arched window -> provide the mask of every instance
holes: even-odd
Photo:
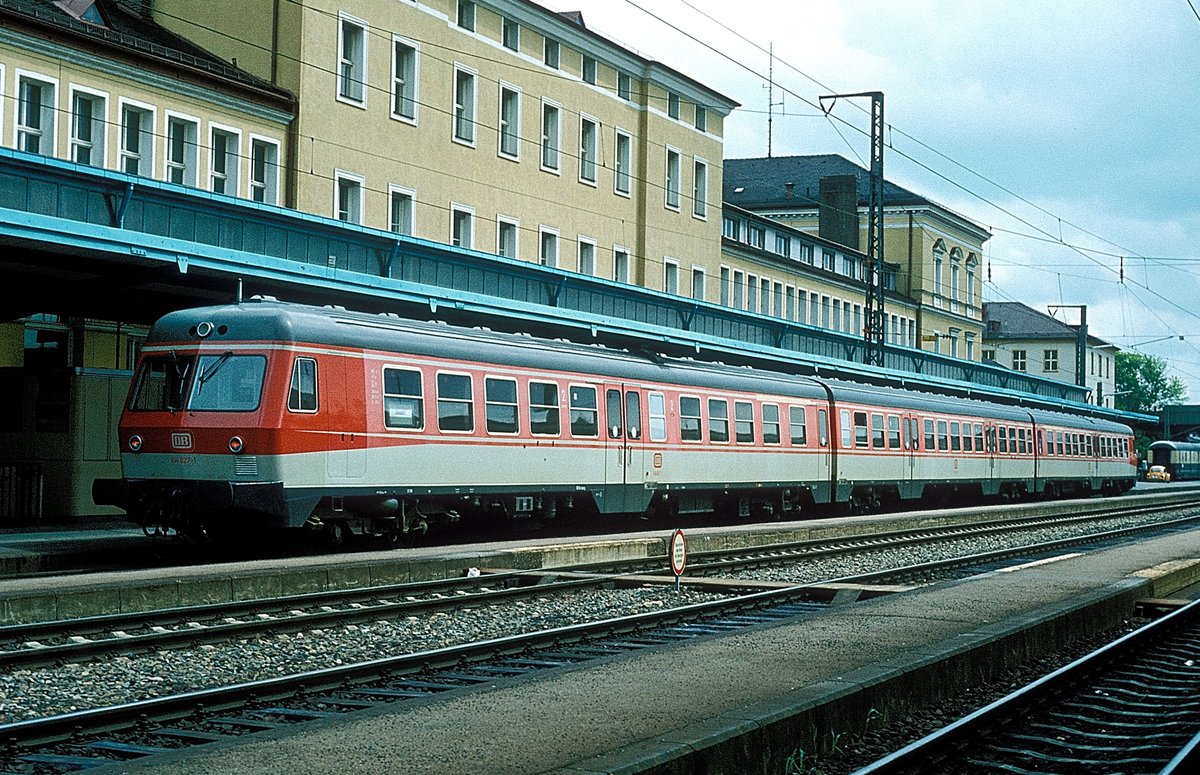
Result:
[[[968,314],[972,314],[976,306],[976,301],[977,297],[975,288],[978,262],[978,256],[974,253],[969,253],[966,262],[966,304],[968,308]]]
[[[938,239],[933,248],[933,281],[932,285],[933,301],[935,307],[942,307],[943,285],[943,267],[946,248],[943,240]]]
[[[961,269],[963,254],[961,248],[955,247],[950,251],[950,288],[951,308],[953,312],[959,312],[960,288]]]

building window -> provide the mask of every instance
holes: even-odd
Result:
[[[625,283],[629,283],[630,279],[630,255],[628,250],[618,247],[614,247],[613,251],[614,267],[614,281]]]
[[[467,207],[451,204],[451,245],[468,249],[473,248],[474,214],[473,210]]]
[[[476,77],[474,73],[456,66],[455,78],[454,131],[453,137],[457,141],[473,145],[475,141]]]
[[[595,275],[595,259],[596,247],[595,243],[581,237],[578,241],[578,271],[582,274],[591,275]]]
[[[1043,372],[1057,372],[1059,367],[1059,358],[1057,349],[1045,349],[1043,355]]]
[[[951,307],[952,311],[959,312],[959,303],[960,293],[959,286],[961,270],[961,256],[956,254],[957,248],[952,254],[952,258],[950,266],[950,287]]]
[[[560,169],[560,108],[554,104],[543,102],[542,113],[541,165],[543,169],[556,172]]]
[[[502,42],[503,46],[513,51],[519,51],[520,47],[520,34],[521,28],[518,22],[512,19],[506,17],[503,19]]]
[[[335,178],[336,199],[335,204],[337,219],[344,222],[358,224],[362,224],[363,190],[364,179],[347,173],[337,172]]]
[[[583,81],[589,84],[596,84],[597,76],[597,63],[594,57],[584,54],[582,56],[581,73]]]
[[[458,0],[456,22],[459,27],[468,31],[474,32],[476,28],[476,3],[469,0]]]
[[[828,250],[824,250],[822,253],[822,268],[828,271],[835,271],[835,252]]]
[[[251,173],[250,188],[253,201],[269,204],[278,204],[278,161],[279,147],[277,143],[261,139],[252,138],[251,145]]]
[[[680,152],[669,147],[666,151],[666,161],[665,204],[667,208],[678,210],[680,206]]]
[[[750,224],[748,227],[747,238],[747,242],[752,248],[765,249],[765,229],[762,225]]]
[[[560,65],[560,45],[558,41],[547,37],[544,40],[544,64],[550,68],[558,69]]]
[[[416,45],[394,37],[393,41],[392,86],[392,116],[415,122],[417,117],[418,55]]]
[[[240,136],[234,132],[213,127],[211,131],[210,156],[210,190],[216,193],[236,196],[238,192],[238,176]]]
[[[497,254],[504,257],[516,259],[518,255],[518,244],[519,226],[517,221],[510,219],[497,218]]]
[[[677,295],[679,292],[679,268],[677,262],[669,259],[664,261],[664,292]]]
[[[933,283],[934,305],[939,308],[942,304],[943,283],[942,278],[944,256],[944,249],[940,242],[934,247],[933,260]]]
[[[680,115],[680,96],[674,92],[668,92],[667,103],[667,108],[668,116],[673,119],[679,119]]]
[[[693,188],[693,214],[697,217],[705,218],[707,214],[707,188],[708,184],[707,165],[705,161],[695,158],[694,163]]]
[[[544,228],[539,231],[539,262],[542,266],[553,267],[558,267],[559,240],[559,236],[557,232]]]
[[[173,183],[191,186],[197,186],[198,148],[198,122],[177,116],[168,116],[167,122],[166,175],[167,180]]]
[[[974,361],[975,355],[976,338],[974,333],[967,333],[965,336],[965,359]]]
[[[736,241],[740,239],[740,222],[735,218],[726,214],[723,218],[722,233],[725,238]]]
[[[693,299],[702,300],[706,299],[706,274],[704,268],[693,266],[691,273],[692,282],[691,289],[691,294]]]
[[[745,291],[744,289],[745,277],[743,272],[739,270],[734,270],[732,280],[732,302],[731,306],[737,309],[743,309],[745,302]]]
[[[632,137],[627,133],[617,130],[615,140],[615,158],[614,162],[615,172],[615,179],[614,186],[617,193],[627,195],[631,192]]]
[[[966,303],[968,307],[968,312],[975,307],[976,301],[975,287],[976,269],[977,262],[974,254],[969,254],[966,265]]]
[[[1012,354],[1012,367],[1014,371],[1024,372],[1027,371],[1027,352],[1024,350],[1014,350]]]
[[[126,104],[122,106],[120,165],[121,171],[135,175],[150,176],[153,168],[154,113],[148,108]]]
[[[724,306],[729,306],[731,298],[731,283],[732,281],[730,268],[726,266],[720,266],[719,293],[719,303]]]
[[[366,56],[367,27],[365,23],[345,16],[340,16],[338,98],[362,106],[366,104],[367,61]]]
[[[56,100],[56,88],[53,82],[24,75],[20,75],[18,85],[17,148],[22,151],[53,156],[55,152]]]
[[[995,349],[986,348],[982,350],[981,357],[983,362],[996,362],[996,353]]]
[[[810,244],[803,244],[802,242],[800,249],[800,260],[807,265],[814,265],[814,247]]]
[[[632,99],[632,76],[624,72],[618,72],[617,77],[617,94],[620,99],[628,101]]]
[[[705,107],[698,104],[695,107],[695,120],[694,125],[697,130],[703,132],[707,132],[707,111]]]
[[[519,160],[520,92],[514,88],[502,84],[500,88],[499,125],[499,151],[500,155]]]
[[[597,178],[597,169],[598,137],[599,129],[596,121],[585,116],[580,117],[580,134],[579,177],[581,181],[594,184]]]
[[[410,235],[414,234],[415,194],[412,190],[397,189],[393,187],[389,189],[389,227],[392,232],[400,234]]]
[[[790,257],[791,253],[791,238],[789,235],[777,233],[775,236],[775,252],[779,255],[786,258]]]
[[[104,167],[107,129],[106,100],[102,95],[74,91],[72,96],[71,119],[71,139],[70,158],[77,163]]]

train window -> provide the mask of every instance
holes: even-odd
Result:
[[[474,430],[473,411],[473,393],[470,375],[458,374],[437,374],[437,398],[438,426],[440,431],[450,431],[469,432]]]
[[[961,430],[960,423],[956,421],[950,422],[950,443],[951,451],[961,451]]]
[[[487,378],[485,382],[486,426],[488,433],[514,434],[519,432],[517,385],[516,380],[496,378]]]
[[[628,438],[632,440],[636,440],[641,438],[641,433],[640,394],[634,390],[627,390],[625,397],[625,412]]]
[[[998,446],[999,452],[1004,453],[1008,453],[1008,437],[1007,433],[1008,429],[1004,426],[1000,426],[998,430]]]
[[[829,444],[829,431],[828,412],[824,409],[818,409],[818,423],[819,445],[826,448]]]
[[[1020,452],[1023,454],[1028,454],[1032,452],[1032,445],[1030,442],[1030,431],[1026,428],[1020,428]]]
[[[766,444],[772,444],[777,445],[781,443],[780,418],[779,406],[774,404],[762,404],[763,428],[763,442]]]
[[[936,445],[934,427],[934,421],[931,419],[924,419],[925,450],[931,451],[936,449]]]
[[[318,408],[317,381],[317,364],[315,358],[297,357],[294,362],[289,393],[288,410],[294,412],[316,412]]]
[[[1037,455],[1044,455],[1044,431],[1040,430],[1034,431],[1037,445]]]
[[[702,430],[701,403],[699,397],[681,396],[680,401],[680,436],[682,441],[700,441],[702,437]]]
[[[789,411],[790,441],[793,446],[807,446],[807,441],[805,408],[801,406],[790,406]]]
[[[651,441],[661,442],[666,440],[666,407],[664,394],[652,392],[648,394],[649,437]]]
[[[854,412],[854,436],[855,446],[862,447],[868,446],[868,436],[867,413],[863,412]]]
[[[423,393],[421,372],[412,370],[384,367],[383,372],[383,399],[385,427],[410,430],[420,430],[424,429]]]
[[[598,437],[598,416],[597,393],[596,388],[587,386],[571,386],[570,391],[570,419],[571,435],[579,437]]]
[[[726,400],[716,399],[709,399],[708,404],[709,426],[709,440],[714,443],[727,443],[729,439],[728,406]]]
[[[973,445],[972,426],[970,422],[965,421],[962,423],[963,445],[963,450],[969,452],[973,451]]]
[[[754,426],[753,405],[749,402],[736,401],[734,404],[735,412],[735,427],[736,441],[739,443],[753,443],[755,439]]]
[[[177,411],[183,408],[183,391],[194,365],[194,356],[177,357],[172,353],[170,357],[156,356],[145,357],[141,365],[135,391],[129,405],[130,411]]]
[[[840,426],[841,444],[842,448],[848,448],[852,446],[853,431],[850,422],[850,413],[847,409],[840,412]]]
[[[937,422],[938,434],[938,450],[943,451],[947,451],[949,447],[948,438],[948,423],[944,420],[940,420]]]
[[[1061,431],[1054,431],[1054,446],[1056,450],[1056,456],[1064,456],[1064,450],[1063,435]]]
[[[1081,442],[1081,435],[1075,432],[1072,436],[1072,441],[1073,455],[1077,457],[1082,455]]]
[[[884,419],[883,415],[879,414],[871,414],[872,447],[877,448],[883,448],[885,444]]]
[[[609,438],[614,439],[618,439],[623,437],[623,427],[621,407],[621,394],[619,390],[613,389],[609,389],[606,394],[606,410],[608,425],[608,430]]]
[[[911,449],[919,451],[921,447],[920,442],[920,427],[918,418],[913,417],[908,420],[907,426],[908,442]]]
[[[893,415],[889,415],[887,419],[888,423],[888,445],[890,449],[901,449],[900,417]]]
[[[538,435],[559,435],[561,429],[560,424],[558,387],[557,383],[547,383],[530,381],[528,386],[529,400],[530,428],[531,433]]]
[[[229,351],[216,355],[201,355],[198,360],[186,408],[191,411],[252,411],[258,408],[266,365],[266,358],[259,355],[234,355]]]
[[[984,441],[983,424],[976,423],[974,425],[975,447],[976,451],[981,452],[985,452]]]

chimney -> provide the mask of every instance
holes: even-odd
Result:
[[[794,194],[795,184],[792,182],[785,183],[786,199],[794,199]]]
[[[853,175],[822,176],[819,181],[819,206],[818,210],[819,224],[818,230],[819,236],[855,250],[859,250],[859,218],[858,211],[857,178]]]

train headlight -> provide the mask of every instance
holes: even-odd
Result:
[[[128,448],[133,452],[139,452],[143,445],[143,440],[141,436],[133,433],[128,440]]]
[[[239,436],[235,435],[230,438],[228,443],[228,447],[231,452],[236,454],[242,452],[244,448],[244,444],[243,439]]]

